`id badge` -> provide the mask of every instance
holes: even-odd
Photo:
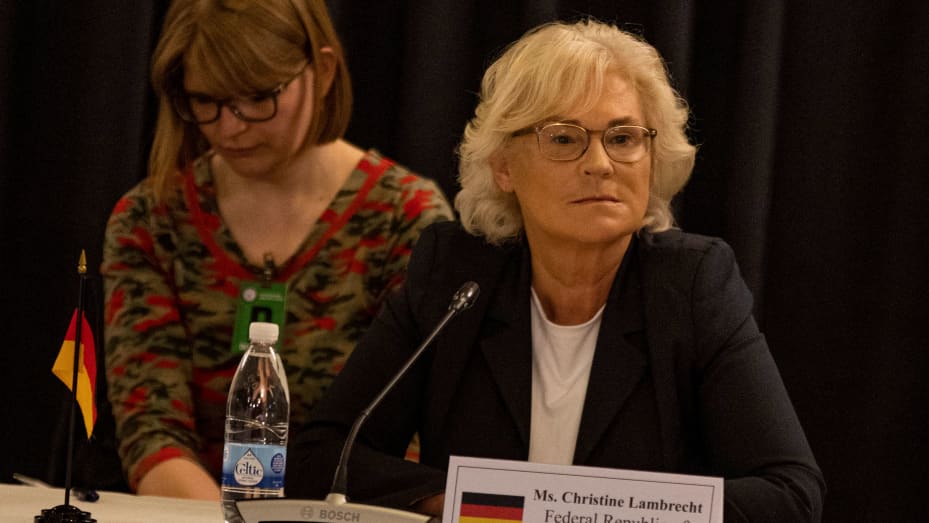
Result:
[[[236,311],[236,317],[231,347],[232,353],[242,353],[246,351],[249,343],[248,334],[251,322],[266,322],[275,323],[284,331],[286,296],[287,288],[285,283],[265,282],[256,282],[243,282],[239,288],[239,296]]]

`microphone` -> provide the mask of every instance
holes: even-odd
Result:
[[[238,500],[236,505],[245,523],[283,523],[295,521],[326,523],[332,521],[348,521],[358,523],[438,523],[440,519],[429,516],[401,510],[349,502],[347,498],[347,474],[349,457],[360,428],[373,411],[404,376],[449,321],[458,314],[473,305],[480,292],[479,284],[469,280],[461,286],[453,296],[447,311],[430,333],[373,400],[356,418],[345,441],[330,491],[325,500],[273,499]]]

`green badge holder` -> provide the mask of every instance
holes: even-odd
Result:
[[[247,349],[249,341],[248,336],[249,327],[252,322],[265,322],[276,323],[283,333],[285,318],[285,311],[287,288],[286,283],[279,283],[270,281],[274,273],[274,264],[269,254],[265,256],[265,262],[264,281],[243,282],[239,288],[235,323],[231,347],[232,353],[244,353]]]

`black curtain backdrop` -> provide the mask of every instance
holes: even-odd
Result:
[[[592,1],[330,0],[329,4],[348,53],[357,96],[349,139],[363,147],[374,147],[439,182],[451,198],[456,192],[454,148],[475,105],[481,72],[506,44],[539,22],[593,15],[641,34],[665,55],[675,84],[692,105],[692,137],[700,146],[695,175],[675,204],[683,229],[723,237],[733,246],[756,301],[756,311],[828,483],[824,521],[925,521],[929,486],[929,150],[925,122],[929,121],[929,4],[921,1],[827,3],[750,1],[730,4],[665,1]],[[0,0],[0,266],[5,324],[1,366],[0,482],[16,471],[62,484],[68,406],[66,389],[49,373],[79,293],[76,267],[80,249],[86,249],[92,274],[97,273],[105,221],[116,199],[144,175],[154,109],[146,68],[167,2]],[[77,446],[76,483],[123,489],[112,448],[112,421],[104,402],[96,437]],[[98,337],[103,314],[99,280],[91,276],[87,303]]]

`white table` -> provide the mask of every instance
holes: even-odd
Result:
[[[190,500],[148,496],[137,496],[123,493],[107,492],[100,492],[100,499],[95,502],[81,502],[72,495],[70,499],[71,504],[80,509],[89,512],[98,523],[139,523],[158,522],[181,523],[221,523],[223,519],[219,502]],[[0,484],[0,523],[32,523],[35,516],[41,514],[42,509],[49,509],[64,503],[64,490],[59,488],[47,488],[10,484]]]

